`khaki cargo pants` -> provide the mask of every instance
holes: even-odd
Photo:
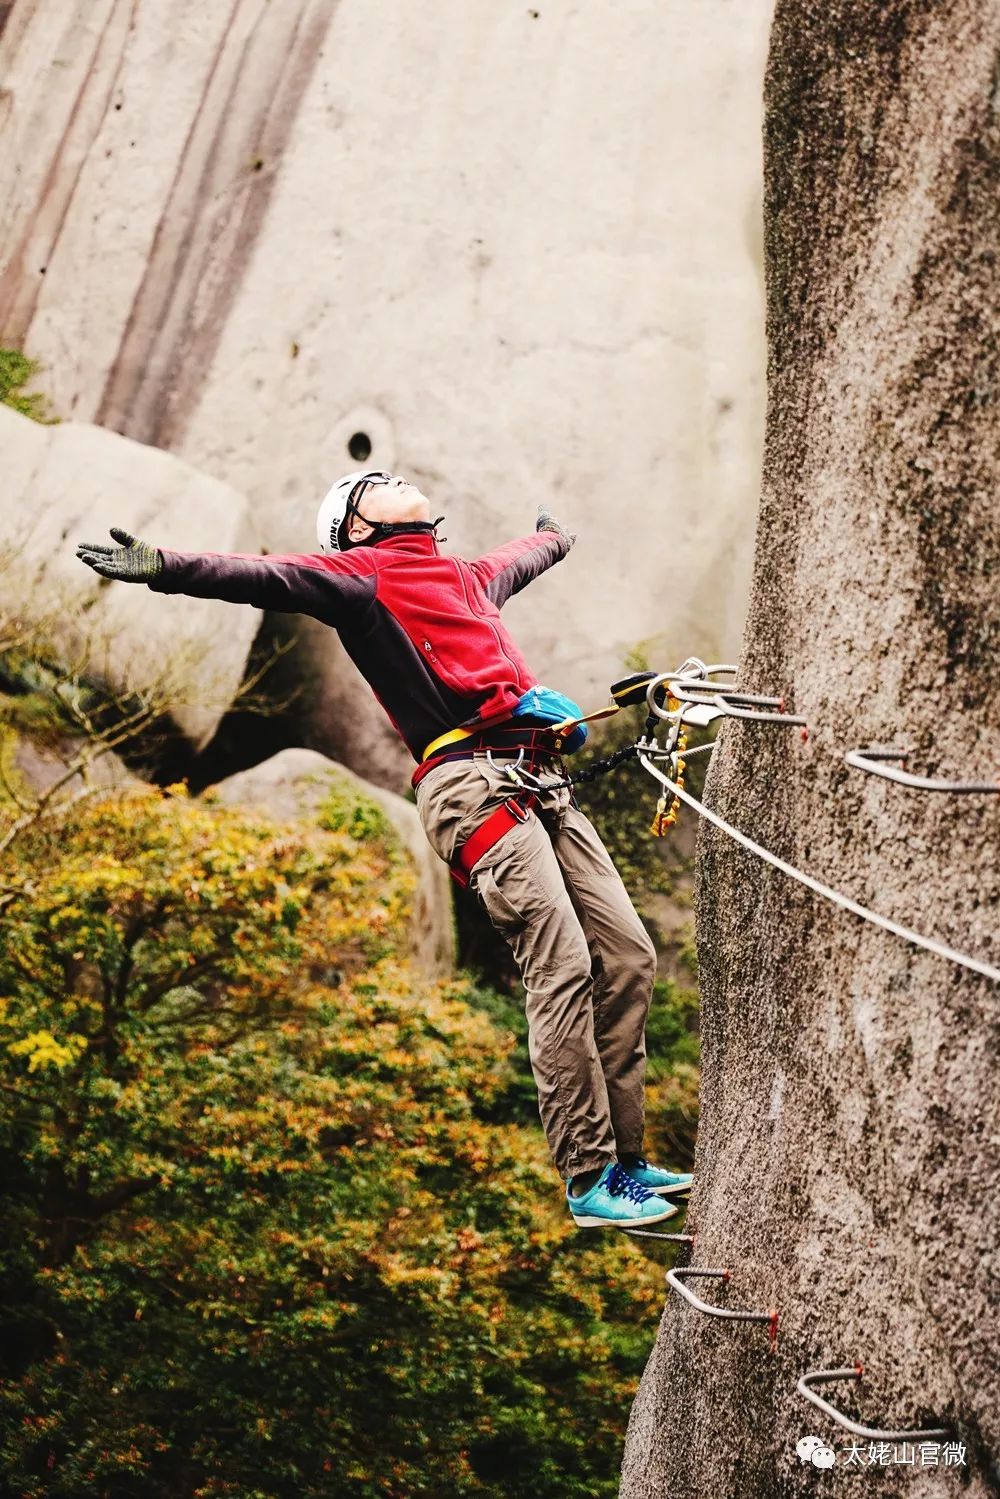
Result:
[[[510,945],[525,987],[530,1059],[538,1091],[540,1115],[555,1165],[564,1178],[600,1167],[621,1153],[642,1154],[644,1112],[645,1029],[655,968],[655,952],[604,846],[587,818],[573,803],[568,787],[542,793],[541,806],[490,849],[474,867],[470,883],[494,924]],[[417,783],[417,807],[429,842],[446,863],[499,803],[517,790],[501,769],[512,757],[495,755],[492,766],[483,753],[470,760],[444,763]],[[561,761],[551,761],[552,773],[559,774]]]

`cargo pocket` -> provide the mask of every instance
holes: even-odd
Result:
[[[470,882],[495,927],[507,936],[520,931],[551,903],[553,895],[546,887],[553,878],[563,890],[561,876],[549,846],[548,839],[535,815],[531,812],[526,822],[516,825],[487,853],[473,871]]]
[[[494,927],[502,933],[511,934],[524,927],[526,919],[507,898],[500,889],[492,868],[488,868],[473,874],[471,882]]]

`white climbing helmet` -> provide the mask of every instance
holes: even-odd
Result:
[[[316,526],[318,543],[321,551],[328,554],[348,549],[346,520],[351,507],[357,504],[369,484],[390,483],[392,476],[382,471],[361,470],[345,475],[334,484],[323,499],[317,515]]]

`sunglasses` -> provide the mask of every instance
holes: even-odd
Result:
[[[358,505],[368,487],[387,484],[392,482],[395,476],[383,471],[369,471],[364,473],[351,489],[345,509],[345,522],[352,515],[366,525],[375,524],[367,520],[358,509]]]

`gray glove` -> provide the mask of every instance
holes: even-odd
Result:
[[[570,549],[577,539],[576,534],[567,532],[558,520],[548,512],[544,505],[540,505],[536,525],[536,532],[550,531],[558,534],[567,544]]]
[[[156,548],[136,538],[122,528],[110,527],[110,536],[121,545],[114,547],[98,544],[78,543],[76,556],[104,577],[132,582],[148,582],[163,570],[163,560],[161,552]]]

